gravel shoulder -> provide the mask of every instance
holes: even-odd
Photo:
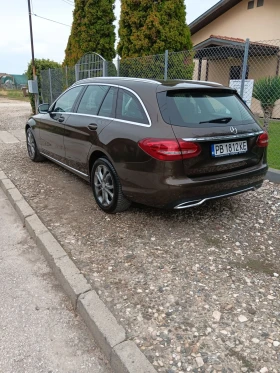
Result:
[[[28,159],[25,143],[21,141],[17,144],[0,144],[0,166],[17,187],[65,249],[118,320],[158,371],[167,373],[188,372],[280,372],[280,304],[279,289],[280,267],[280,186],[266,181],[261,189],[231,198],[210,202],[200,207],[183,211],[164,211],[135,205],[126,213],[109,216],[100,211],[94,202],[90,186],[82,180],[50,162],[35,164]],[[25,103],[0,99],[0,131],[22,132],[31,107]]]

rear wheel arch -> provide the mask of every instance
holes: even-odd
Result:
[[[113,165],[114,165],[113,162],[109,156],[104,152],[100,150],[96,150],[92,152],[89,158],[89,174],[91,179],[91,174],[92,168],[96,160],[100,158],[105,158],[109,160],[112,164]]]

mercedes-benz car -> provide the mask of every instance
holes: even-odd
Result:
[[[96,203],[101,209],[109,213],[114,213],[126,210],[132,202],[163,208],[182,209],[199,205],[208,200],[231,196],[258,188],[262,185],[267,169],[267,157],[268,135],[256,121],[252,113],[235,90],[210,82],[176,80],[166,81],[129,78],[92,78],[76,82],[51,104],[43,104],[39,106],[39,114],[32,116],[26,124],[27,150],[31,160],[37,162],[46,158],[62,166],[85,179],[91,184]]]

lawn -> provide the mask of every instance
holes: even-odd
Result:
[[[0,92],[0,97],[5,97],[11,99],[19,100],[22,101],[29,102],[29,97],[24,97],[23,94],[21,90],[7,90],[1,89]]]
[[[274,122],[270,122],[268,131],[269,135],[268,159],[268,161],[269,167],[273,168],[278,169],[280,170],[280,121],[272,121]]]

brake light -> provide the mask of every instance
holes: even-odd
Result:
[[[179,140],[173,139],[159,139],[149,138],[141,140],[138,144],[140,148],[152,157],[159,160],[164,161],[175,161],[195,157],[199,155],[201,151],[201,149],[199,145],[195,143],[191,142],[186,142],[180,139]]]
[[[269,138],[267,133],[265,132],[260,135],[259,135],[257,140],[256,143],[258,147],[267,147],[269,142]]]

